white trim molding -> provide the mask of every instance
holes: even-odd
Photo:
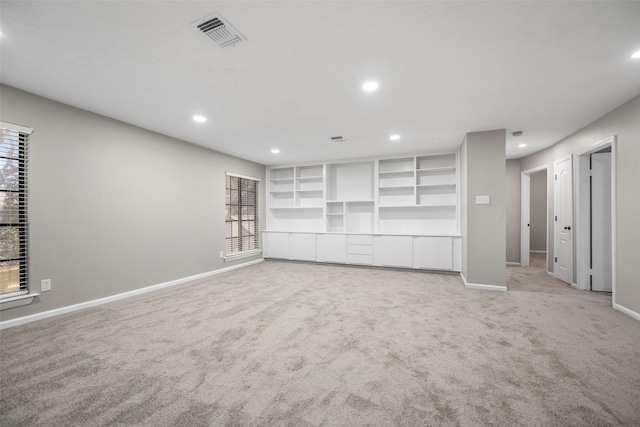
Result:
[[[40,320],[51,317],[76,311],[135,296],[191,281],[216,275],[255,264],[263,262],[263,258],[256,260],[212,271],[146,287],[110,296],[73,305],[47,311],[0,322],[0,330]],[[28,296],[38,296],[38,294],[29,294]]]
[[[0,128],[5,129],[7,129],[14,132],[17,132],[29,135],[33,133],[33,129],[31,128],[15,124],[0,121]]]
[[[547,164],[521,171],[521,196],[520,204],[521,208],[520,221],[520,235],[521,239],[520,252],[520,265],[528,267],[530,263],[529,253],[537,251],[530,250],[530,213],[531,209],[530,202],[530,175],[539,172],[546,171],[547,177],[547,181],[546,196],[547,200],[550,193],[550,186],[553,182],[553,174],[548,164]],[[549,235],[549,225],[551,218],[549,211],[549,206],[547,206],[545,232],[546,230],[546,244],[548,249],[551,242]],[[548,254],[546,261],[548,266]]]
[[[590,249],[590,213],[589,206],[591,197],[588,186],[582,184],[588,183],[589,169],[588,155],[595,153],[607,147],[611,147],[611,227],[612,303],[612,307],[616,307],[616,277],[617,253],[616,249],[617,217],[616,211],[617,205],[616,159],[617,155],[617,135],[612,135],[595,143],[578,153],[578,176],[577,185],[578,189],[575,202],[577,208],[576,217],[576,276],[577,288],[584,290],[590,290],[590,262],[591,258]]]
[[[225,174],[227,176],[231,176],[246,179],[252,180],[258,182],[262,181],[261,180],[261,178],[244,175],[226,171]]]
[[[239,259],[255,256],[263,254],[262,253],[262,249],[257,248],[259,249],[255,249],[247,251],[239,252],[231,254],[226,255],[225,254],[223,258],[225,262],[232,261]]]
[[[613,308],[620,311],[625,314],[639,321],[640,321],[640,313],[638,313],[619,304],[615,303],[613,303]]]
[[[521,263],[519,262],[508,262],[507,260],[506,265],[513,266],[521,266]]]
[[[0,299],[0,311],[18,307],[28,305],[32,303],[35,298],[39,296],[39,293],[26,293],[26,294]]]
[[[507,286],[481,284],[471,283],[468,282],[462,273],[460,273],[460,277],[462,278],[465,288],[482,290],[497,291],[506,292],[507,290]]]

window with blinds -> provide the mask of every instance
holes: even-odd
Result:
[[[0,298],[10,297],[28,293],[28,230],[27,197],[28,138],[32,130],[0,121],[0,268]]]
[[[255,178],[245,177],[227,173],[226,178],[226,194],[225,257],[244,254],[253,251],[259,251],[259,246],[258,235],[259,231],[258,220],[258,196],[259,180]]]

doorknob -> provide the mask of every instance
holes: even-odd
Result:
[[[569,226],[565,226],[564,229],[567,230],[571,230],[571,227]]]

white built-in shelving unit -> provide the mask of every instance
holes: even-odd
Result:
[[[458,216],[458,179],[457,154],[412,156],[373,160],[268,168],[268,217],[265,235],[265,257],[419,268],[456,269],[456,246],[459,253]],[[431,260],[444,249],[450,248],[452,252],[445,260],[434,263],[424,258],[428,253]]]

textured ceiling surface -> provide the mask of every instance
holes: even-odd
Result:
[[[640,93],[640,62],[629,57],[640,48],[640,2],[513,2],[291,1],[287,2],[107,1],[1,1],[0,6],[1,83],[219,151],[268,165],[411,154],[426,154],[456,151],[466,132],[507,129],[507,158],[518,158],[551,145]],[[234,47],[220,48],[190,24],[217,11],[248,39]],[[368,80],[379,81],[380,89],[370,94],[360,88]],[[192,122],[194,113],[208,117],[206,124]],[[330,136],[345,136],[347,142],[331,142]],[[402,135],[399,141],[388,140],[393,132]],[[524,135],[515,139],[510,133],[522,130]]]

